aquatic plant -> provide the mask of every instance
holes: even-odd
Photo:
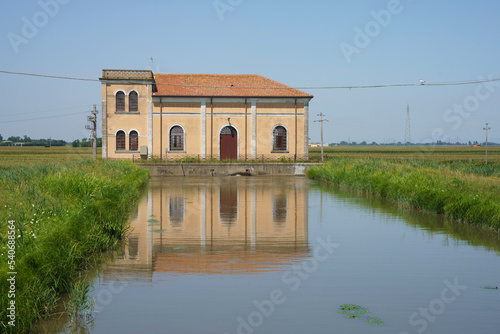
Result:
[[[373,325],[379,326],[384,325],[384,321],[375,316],[369,316],[365,314],[373,312],[366,308],[358,305],[352,304],[344,304],[339,307],[338,313],[344,314],[344,318],[353,319],[361,319],[368,323],[368,324]]]
[[[340,306],[340,310],[337,312],[343,314],[345,318],[360,318],[365,314],[370,312],[372,312],[367,309],[361,306],[352,304],[344,304]]]

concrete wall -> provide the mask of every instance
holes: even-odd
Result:
[[[206,175],[213,176],[242,175],[289,175],[304,176],[309,168],[321,164],[309,163],[264,163],[260,164],[256,163],[228,163],[206,164],[202,163],[198,164],[185,164],[173,163],[171,164],[140,164],[141,168],[146,168],[150,170],[152,176],[202,176]]]

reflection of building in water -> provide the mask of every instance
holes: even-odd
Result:
[[[119,280],[131,277],[136,281],[139,277],[150,282],[152,275],[152,259],[153,255],[152,248],[152,226],[148,221],[148,208],[147,197],[145,197],[135,214],[131,219],[131,232],[124,238],[124,242],[118,251],[117,257],[112,263],[108,264],[103,272],[103,276],[105,280]],[[150,190],[147,196],[153,196]],[[146,205],[145,209],[142,205]]]
[[[194,177],[184,178],[153,179],[147,197],[140,203],[138,218],[133,221],[133,228],[126,251],[129,255],[119,262],[128,262],[132,264],[150,265],[153,271],[171,273],[195,273],[204,274],[244,272],[257,272],[274,268],[309,256],[307,215],[308,199],[306,179],[298,177],[237,177],[201,178]]]

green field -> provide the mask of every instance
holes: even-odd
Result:
[[[394,146],[338,146],[336,147],[324,147],[324,154],[326,158],[338,157],[369,158],[395,159],[404,160],[446,161],[470,161],[485,162],[485,148],[481,147],[459,146],[455,147],[443,146],[412,146],[408,147]],[[500,146],[492,146],[488,148],[488,162],[500,163]],[[316,160],[320,159],[320,148],[310,148],[310,160]]]
[[[38,164],[48,164],[58,162],[67,162],[92,158],[92,148],[75,148],[70,146],[54,147],[49,148],[41,147],[14,147],[0,146],[0,167],[32,166]],[[98,148],[97,155],[99,158],[101,155],[101,148]]]
[[[479,163],[484,162],[485,156],[485,151],[484,147],[475,148],[469,147],[398,147],[360,146],[354,147],[341,146],[337,147],[324,147],[325,159],[336,157],[371,158],[393,159],[404,160],[445,161],[471,161]],[[56,162],[66,162],[91,158],[92,154],[92,148],[75,148],[70,146],[49,148],[41,147],[0,147],[0,167],[21,166],[28,166],[38,164],[44,164]],[[488,161],[492,163],[500,165],[500,146],[488,147]],[[310,162],[316,162],[320,160],[320,148],[310,148]],[[101,157],[101,148],[98,148],[97,154],[98,158]]]

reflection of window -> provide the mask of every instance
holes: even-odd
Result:
[[[175,126],[171,128],[170,133],[170,150],[173,151],[183,151],[184,149],[184,133],[183,129],[179,126]]]
[[[286,151],[287,149],[287,133],[286,129],[282,126],[278,126],[274,128],[273,133],[273,151]]]
[[[222,223],[231,224],[236,222],[238,213],[238,192],[237,187],[235,183],[229,183],[225,184],[221,184],[219,198],[220,202],[220,218]]]
[[[129,112],[137,112],[138,110],[138,96],[137,92],[133,91],[129,94]]]
[[[125,96],[124,92],[120,91],[116,93],[116,111],[125,111]]]
[[[125,132],[123,131],[118,131],[116,135],[116,150],[125,150]]]
[[[169,200],[169,213],[170,223],[172,227],[181,227],[184,221],[184,212],[185,210],[184,197],[178,196],[174,196],[176,197],[170,197]]]
[[[277,194],[273,195],[272,199],[273,221],[273,222],[278,223],[283,226],[286,222],[287,220],[287,194],[285,193],[279,193],[281,194]]]
[[[129,259],[135,260],[138,256],[138,241],[139,241],[138,237],[129,237],[128,244]]]
[[[132,151],[138,151],[138,133],[135,131],[131,131],[129,135],[129,150]]]

